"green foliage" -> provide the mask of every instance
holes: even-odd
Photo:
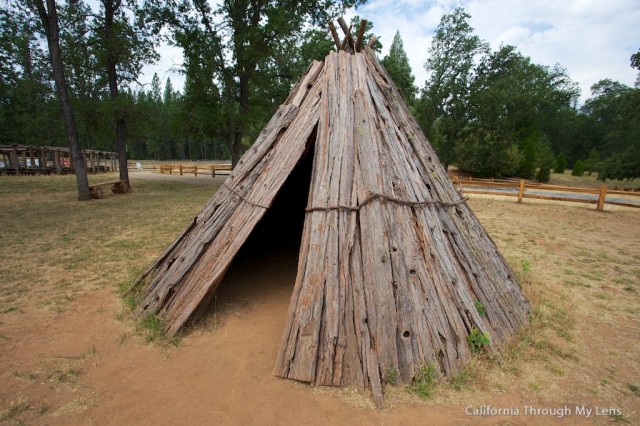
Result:
[[[477,353],[481,351],[485,346],[489,345],[491,341],[490,336],[488,332],[480,332],[477,328],[473,327],[469,335],[467,336],[467,340],[471,349],[472,353]]]
[[[394,37],[393,41],[390,48],[389,54],[382,59],[381,62],[391,77],[393,81],[404,97],[408,104],[412,104],[415,98],[417,92],[417,88],[414,83],[415,78],[412,73],[408,58],[403,46],[403,42],[399,30]]]
[[[635,85],[637,89],[638,88],[640,87],[640,48],[639,51],[632,55],[631,55],[630,59],[630,63],[631,67],[637,69],[638,71],[638,76],[637,76]]]
[[[584,174],[585,169],[584,164],[582,160],[577,160],[574,164],[572,170],[572,176],[583,176]]]
[[[521,154],[517,172],[518,175],[523,178],[529,179],[534,177],[536,170],[536,142],[535,137],[527,137],[519,140],[518,146]]]
[[[529,261],[525,260],[521,262],[522,268],[522,270],[525,272],[529,272],[531,269],[531,264]]]
[[[161,341],[165,338],[164,333],[166,325],[164,321],[157,316],[152,314],[147,314],[140,320],[139,320],[137,328],[139,332],[143,333],[147,342]]]
[[[636,143],[640,138],[640,87],[632,88],[605,78],[592,86],[592,97],[585,102],[582,112],[588,116],[590,130],[597,138],[597,152],[590,152],[585,169],[590,171],[594,168],[598,168],[600,179],[632,179],[640,175],[640,146]]]
[[[555,174],[556,173],[564,173],[565,170],[567,166],[567,161],[565,155],[561,152],[558,156],[556,160],[556,165],[554,169]]]
[[[411,392],[423,398],[429,398],[433,395],[435,383],[438,376],[437,370],[433,364],[426,364],[419,370],[413,379],[412,384],[408,387]]]
[[[640,387],[634,384],[628,383],[628,387],[635,395],[640,397]]]
[[[480,300],[476,300],[474,303],[477,311],[480,317],[485,317],[486,314],[484,305]]]
[[[490,51],[487,43],[477,38],[468,22],[471,16],[459,8],[450,14],[443,16],[435,34],[429,53],[429,59],[425,67],[430,74],[416,108],[419,123],[432,142],[441,160],[446,164],[453,163],[463,170],[482,177],[519,176],[532,179],[539,167],[552,168],[555,161],[554,150],[572,137],[576,126],[571,127],[576,115],[574,107],[579,91],[561,66],[549,67],[534,64],[513,46],[502,46],[495,52]]]
[[[513,176],[518,170],[521,156],[517,146],[511,142],[500,133],[493,131],[485,131],[477,129],[475,131],[470,129],[461,139],[456,149],[457,166],[461,169],[470,172],[479,177],[492,177]]]
[[[418,107],[420,124],[428,137],[435,139],[434,129],[438,128],[438,136],[442,142],[435,146],[440,160],[447,165],[455,162],[458,142],[463,131],[468,123],[467,112],[469,104],[470,88],[473,72],[474,58],[487,50],[489,46],[476,35],[469,23],[470,15],[461,8],[457,8],[452,13],[443,15],[434,35],[425,68],[429,73],[429,77],[425,84]]]
[[[545,165],[542,165],[538,170],[536,174],[536,179],[538,182],[545,183],[549,181],[550,177],[551,171],[549,167]]]
[[[363,3],[363,0],[351,0],[338,2],[333,0],[301,0],[292,8],[290,2],[279,0],[267,2],[224,2],[215,7],[202,0],[187,2],[150,3],[146,13],[159,25],[167,24],[171,42],[183,50],[185,75],[207,82],[207,86],[214,84],[219,95],[218,101],[209,107],[215,119],[215,136],[223,140],[235,164],[242,153],[245,137],[252,141],[284,98],[300,74],[300,64],[296,59],[299,55],[301,44],[307,29],[324,27],[329,17],[337,15],[345,9]],[[326,39],[315,33],[313,40],[315,46],[326,46]]]
[[[590,176],[594,171],[599,171],[601,167],[601,163],[600,156],[598,152],[594,146],[591,150],[587,159],[584,161],[585,169]]]
[[[388,383],[393,385],[397,384],[398,374],[398,370],[395,368],[389,368],[386,375],[387,381]]]

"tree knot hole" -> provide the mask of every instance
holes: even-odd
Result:
[[[402,335],[405,338],[409,338],[411,335],[410,331],[406,330],[405,330]]]
[[[417,273],[415,269],[412,269],[408,272],[411,273],[409,274],[413,276],[417,274],[415,273]]]

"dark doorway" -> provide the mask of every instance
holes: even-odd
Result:
[[[247,240],[233,260],[208,308],[206,322],[210,321],[214,315],[216,321],[224,321],[224,317],[231,312],[249,308],[253,304],[259,304],[269,300],[275,307],[274,315],[282,310],[282,327],[295,281],[305,216],[305,210],[308,200],[313,166],[315,130],[309,139],[307,148],[276,196],[271,206],[253,230]]]

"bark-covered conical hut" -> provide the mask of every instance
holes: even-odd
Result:
[[[310,179],[304,223],[296,281],[274,374],[319,385],[370,387],[378,406],[382,404],[382,385],[392,373],[399,383],[410,383],[424,365],[433,365],[445,375],[454,375],[473,354],[467,336],[488,332],[491,341],[483,350],[497,352],[526,321],[531,308],[503,257],[454,186],[382,65],[368,47],[348,36],[324,61],[313,63],[218,192],[168,250],[135,283],[141,300],[138,314],[155,313],[167,322],[167,334],[174,334],[189,320],[207,307],[232,260],[271,205],[288,178],[306,166]]]

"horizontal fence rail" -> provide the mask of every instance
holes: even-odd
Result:
[[[640,208],[640,191],[607,190],[607,185],[603,184],[596,189],[535,183],[522,180],[479,179],[475,178],[460,178],[454,175],[453,182],[461,193],[508,196],[517,198],[517,203],[522,203],[524,198],[583,203],[596,205],[596,209],[602,211],[605,204],[629,207]],[[631,196],[631,198],[620,198],[615,195]]]
[[[159,165],[159,170],[161,174],[169,174],[171,175],[176,174],[182,176],[185,174],[193,174],[196,178],[200,172],[200,174],[206,173],[210,173],[212,177],[222,174],[228,174],[231,172],[232,168],[231,164],[222,164],[200,165],[184,165],[180,164],[176,165],[170,164],[165,164],[163,165]]]

